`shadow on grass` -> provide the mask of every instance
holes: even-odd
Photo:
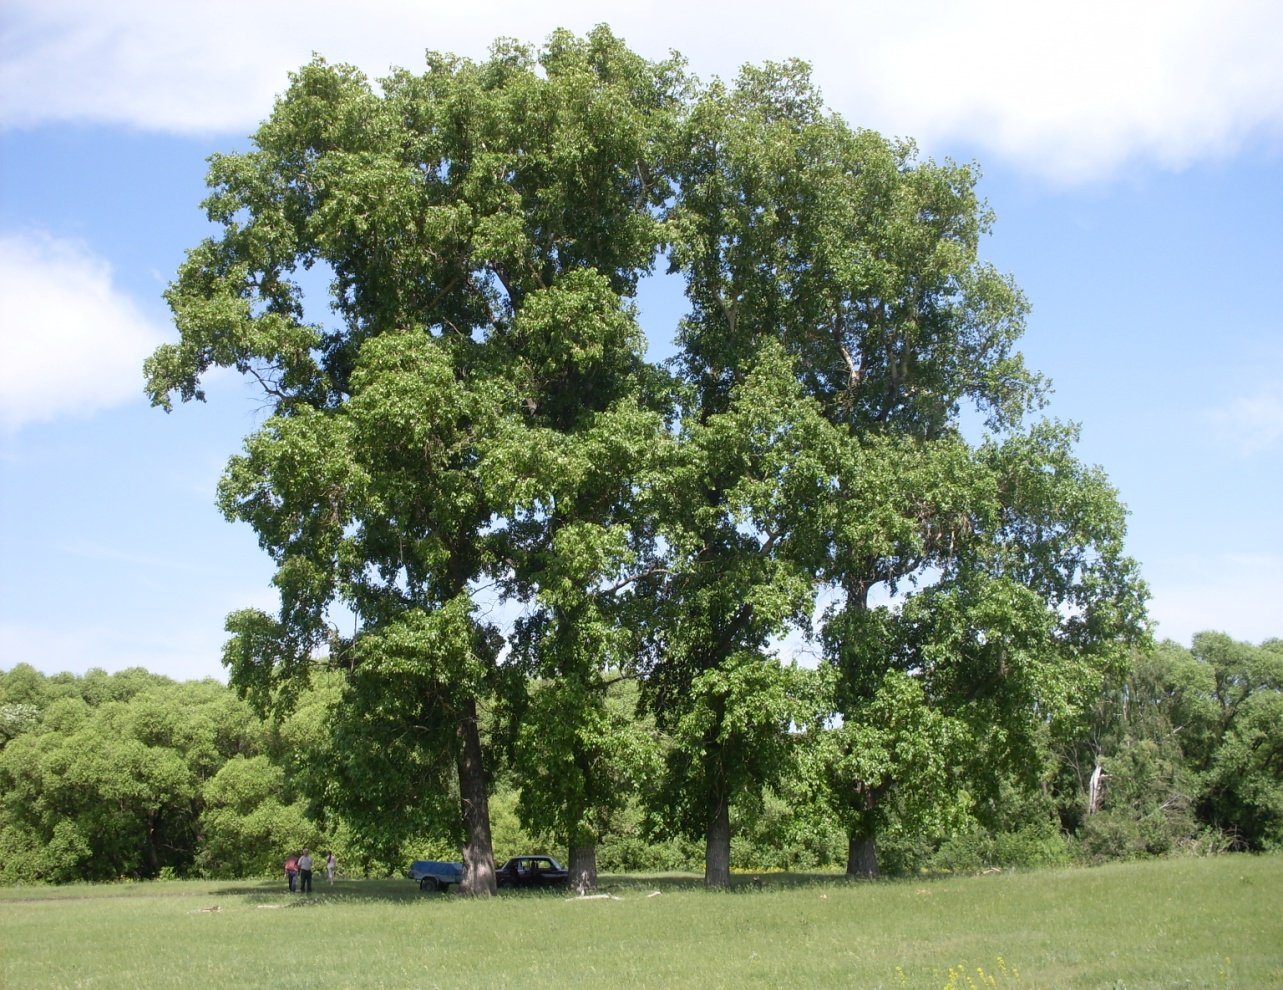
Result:
[[[253,902],[277,904],[282,907],[296,907],[335,902],[427,903],[453,900],[461,896],[456,888],[447,893],[420,891],[417,882],[406,879],[340,879],[332,885],[324,881],[314,886],[312,893],[290,893],[282,881],[241,882],[209,890],[212,896],[248,898]],[[662,873],[658,874],[601,874],[596,891],[588,890],[585,894],[644,895],[657,891],[665,893],[705,891],[703,876],[691,873]],[[768,872],[759,874],[735,873],[729,893],[739,894],[820,886],[830,887],[854,882],[838,872]],[[500,890],[496,896],[500,898],[564,898],[579,896],[573,887],[535,890]]]
[[[34,885],[0,888],[0,903],[126,898],[178,897],[187,898],[240,898],[257,905],[287,908],[326,904],[367,902],[421,904],[448,902],[461,897],[456,887],[447,893],[420,891],[417,882],[402,878],[339,879],[332,885],[322,879],[309,894],[289,892],[283,879],[226,881],[183,880],[174,882],[150,881],[109,884]],[[600,874],[597,889],[584,892],[589,895],[644,896],[656,892],[669,893],[705,891],[702,874],[669,872],[652,874]],[[831,887],[854,882],[834,872],[734,873],[729,893],[739,894],[820,886]],[[498,898],[546,898],[559,900],[580,896],[573,887],[542,890],[501,890]]]
[[[421,891],[417,882],[407,879],[364,879],[338,880],[332,885],[325,882],[314,886],[312,893],[290,892],[282,881],[241,882],[211,889],[209,895],[246,898],[257,903],[272,903],[284,907],[297,907],[334,902],[429,903],[453,900],[462,896],[455,887],[448,892]],[[501,890],[496,896],[503,898],[522,897],[551,897],[562,898],[574,893],[565,888],[541,890]]]
[[[819,886],[831,886],[856,882],[868,882],[854,880],[836,872],[773,872],[745,873],[732,873],[730,893],[750,893],[767,890],[783,890]],[[701,891],[706,890],[702,875],[681,873],[648,874],[604,874],[598,879],[601,889],[617,892],[660,891],[664,892]]]
[[[340,879],[331,884],[323,880],[313,886],[312,893],[290,892],[283,880],[259,881],[243,881],[212,889],[210,893],[215,896],[238,897],[261,903],[278,903],[283,907],[298,907],[329,902],[350,902],[367,901],[390,902],[410,902],[444,896],[420,892],[417,882],[406,879]]]

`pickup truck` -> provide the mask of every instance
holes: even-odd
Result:
[[[463,873],[463,864],[459,862],[451,862],[420,860],[412,862],[406,875],[409,879],[418,881],[421,891],[439,891],[446,892],[451,885],[461,884]]]

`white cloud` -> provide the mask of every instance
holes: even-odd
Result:
[[[1276,3],[1193,1],[1160,4],[1111,0],[1083,0],[1071,5],[999,1],[953,7],[952,15],[937,19],[909,44],[874,48],[879,74],[896,82],[876,92],[881,111],[911,121],[912,133],[970,139],[1032,170],[1064,180],[1085,180],[1140,157],[1176,169],[1200,158],[1224,155],[1257,133],[1283,134],[1283,18]]]
[[[108,265],[79,244],[38,234],[1,234],[0,239],[0,429],[12,431],[30,423],[51,420],[66,415],[85,415],[143,396],[142,361],[163,338],[163,330],[146,319],[132,301],[114,286]]]
[[[1084,0],[1069,4],[1032,3],[1027,0],[911,0],[898,4],[810,0],[691,4],[651,0],[610,9],[584,0],[471,4],[369,0],[359,8],[334,2],[230,0],[216,6],[144,0],[9,0],[0,73],[3,127],[76,120],[173,131],[249,130],[270,111],[271,96],[284,88],[287,74],[317,50],[331,60],[355,63],[377,78],[392,64],[417,67],[426,48],[480,57],[497,34],[538,43],[557,25],[581,32],[605,19],[639,51],[656,58],[675,47],[701,76],[732,76],[739,64],[796,55],[810,60],[830,102],[853,123],[918,138],[929,149],[955,139],[1053,180],[1082,181],[1110,174],[1135,159],[1174,168],[1231,154],[1248,142],[1283,138],[1283,4],[1270,0]]]

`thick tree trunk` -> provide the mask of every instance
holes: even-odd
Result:
[[[570,846],[568,868],[571,888],[583,893],[596,888],[597,880],[596,846],[592,843]]]
[[[596,836],[590,829],[581,827],[572,831],[570,836],[568,870],[570,887],[582,893],[589,890],[595,890],[597,885]],[[594,767],[593,753],[577,738],[572,742],[575,771],[584,782],[584,793],[593,793]],[[590,809],[584,806],[586,799],[575,807],[575,819],[582,822],[588,820]],[[573,628],[573,619],[563,613],[559,618],[567,621],[567,626]]]
[[[463,851],[464,871],[460,887],[462,894],[490,896],[496,892],[495,868],[488,808],[488,800],[475,700],[469,698],[464,707],[464,716],[460,719],[456,731],[460,741],[458,767],[463,822],[467,838]]]
[[[710,816],[706,836],[706,857],[705,884],[707,888],[730,888],[730,853],[731,835],[728,800],[720,795],[715,800]]]
[[[875,878],[880,874],[877,860],[876,837],[872,834],[852,834],[849,838],[849,844],[846,874],[849,878]]]
[[[849,878],[873,878],[879,875],[877,859],[876,837],[878,825],[877,807],[891,785],[891,780],[885,780],[875,786],[862,781],[856,783],[854,788],[857,802],[858,812],[848,833],[849,844],[846,874]]]

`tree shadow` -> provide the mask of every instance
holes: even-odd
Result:
[[[413,902],[448,896],[420,891],[418,883],[408,879],[388,878],[384,879],[338,879],[332,885],[324,880],[313,884],[312,893],[290,892],[284,880],[244,882],[211,890],[213,896],[248,898],[251,902],[291,908],[330,902]]]
[[[845,874],[833,872],[734,872],[731,877],[730,893],[751,893],[756,891],[790,889],[815,886],[829,887],[852,882]],[[599,879],[599,888],[616,893],[706,891],[702,874],[684,873],[631,874],[603,874]]]
[[[456,887],[445,893],[420,890],[417,882],[408,879],[387,878],[383,879],[339,879],[332,885],[325,881],[315,883],[311,894],[289,892],[283,879],[241,883],[210,889],[209,895],[246,898],[253,903],[283,908],[293,908],[333,902],[428,903],[450,900],[461,896]],[[597,889],[585,891],[585,895],[645,896],[655,893],[693,892],[706,890],[702,874],[666,872],[653,874],[632,873],[624,874],[604,873],[599,876]],[[729,893],[738,894],[819,886],[829,887],[854,882],[841,873],[828,872],[733,873]],[[502,898],[564,898],[580,896],[575,888],[559,888],[502,890],[495,896]]]

